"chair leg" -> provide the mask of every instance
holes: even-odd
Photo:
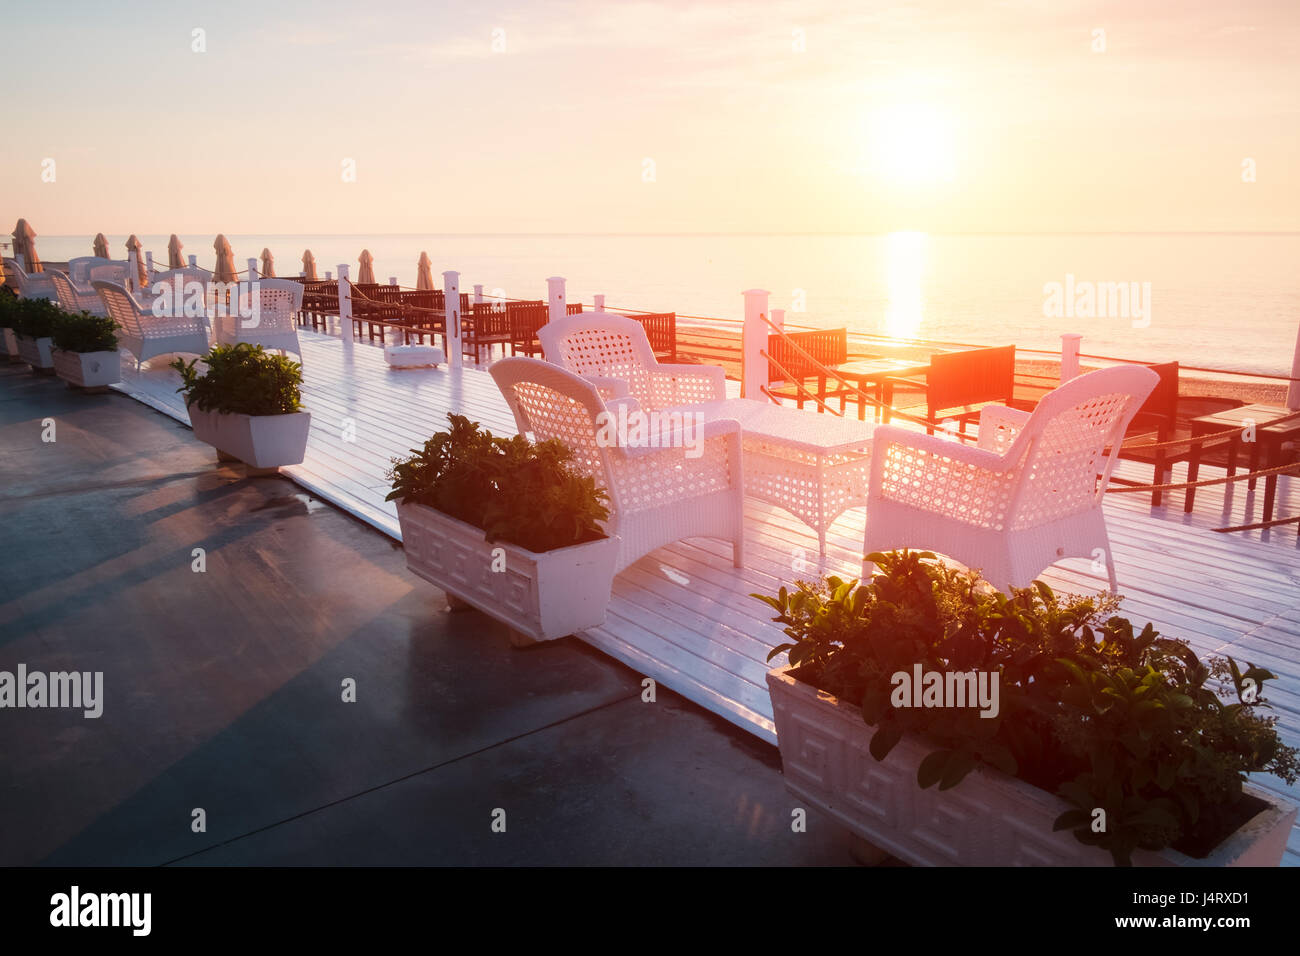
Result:
[[[1105,551],[1105,558],[1107,566],[1110,593],[1114,594],[1118,594],[1118,586],[1116,569],[1112,551],[1108,542]]]

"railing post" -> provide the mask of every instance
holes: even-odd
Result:
[[[247,258],[247,281],[251,283],[258,280],[259,276],[258,271],[258,260],[255,258]]]
[[[339,326],[345,359],[351,361],[353,354],[351,286],[348,280],[349,268],[348,263],[338,264],[338,284]],[[327,271],[327,280],[330,275]]]
[[[594,311],[599,312],[605,312],[605,294],[596,294],[593,296],[594,304]]]
[[[1062,343],[1060,373],[1060,380],[1062,384],[1078,376],[1080,367],[1079,362],[1080,344],[1082,336],[1077,333],[1063,333],[1061,337]]]
[[[128,267],[125,285],[128,291],[134,293],[139,291],[138,286],[138,264],[135,250],[132,249],[128,251]]]
[[[483,284],[475,284],[473,287],[473,302],[477,305],[483,302]]]
[[[742,336],[742,356],[741,397],[763,400],[762,388],[768,384],[768,361],[760,354],[766,349],[769,327],[763,319],[768,310],[769,291],[753,289],[744,292],[745,309]]]
[[[153,271],[154,273],[153,260],[153,255],[151,251],[146,251],[145,255],[146,259],[146,274],[152,283]]]
[[[1288,409],[1300,411],[1300,327],[1298,327],[1296,344],[1293,359],[1291,374],[1292,380],[1289,384],[1287,396],[1287,405]]]
[[[397,286],[397,278],[394,276],[390,276],[387,283],[391,286]]]
[[[561,277],[549,277],[547,281],[548,287],[548,321],[555,321],[562,318],[566,315],[565,294],[565,279]]]
[[[189,255],[188,258],[189,268],[197,268],[198,264],[197,255]]]
[[[325,281],[332,281],[333,278],[332,271],[326,269],[325,274]]]
[[[459,290],[459,271],[443,271],[444,306],[447,353],[446,357],[449,369],[461,369],[463,364],[461,337],[461,320]]]

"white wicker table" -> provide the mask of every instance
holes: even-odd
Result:
[[[818,532],[820,556],[825,557],[826,530],[845,510],[866,504],[871,462],[871,439],[875,425],[827,414],[816,414],[763,401],[737,398],[680,406],[682,412],[699,414],[704,420],[733,419],[741,424],[746,494],[785,509]]]

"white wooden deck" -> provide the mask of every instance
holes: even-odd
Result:
[[[733,569],[728,544],[702,539],[680,542],[645,557],[617,577],[606,624],[582,636],[590,644],[766,741],[776,741],[765,679],[767,651],[783,638],[761,604],[748,595],[821,572],[856,577],[860,567],[864,512],[855,508],[830,530],[826,563],[818,570],[816,533],[780,509],[748,499],[747,567]],[[1272,531],[1218,534],[1210,528],[1261,520],[1263,482],[1251,493],[1242,484],[1200,489],[1195,516],[1183,516],[1181,491],[1165,509],[1151,510],[1148,494],[1110,495],[1106,510],[1127,616],[1140,623],[1151,620],[1164,635],[1187,639],[1199,654],[1218,652],[1270,668],[1281,678],[1268,689],[1283,738],[1300,746],[1300,547],[1294,525]],[[394,506],[386,502],[388,465],[446,425],[447,411],[462,412],[500,434],[513,434],[513,419],[489,375],[480,369],[392,370],[384,362],[381,349],[356,342],[350,364],[339,338],[302,330],[305,407],[314,413],[306,461],[283,472],[308,490],[400,540]],[[125,357],[122,391],[188,425],[174,373],[158,358],[137,373]],[[1087,560],[1067,561],[1042,575],[1054,588],[1092,593],[1106,586],[1105,576],[1091,571]],[[1300,480],[1280,479],[1277,515],[1300,513]],[[1284,863],[1300,866],[1300,827],[1296,827]],[[1299,802],[1300,796],[1271,777],[1256,781]],[[1120,473],[1150,481],[1150,469],[1124,462]],[[1202,478],[1219,472],[1205,467]]]

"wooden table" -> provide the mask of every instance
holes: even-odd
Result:
[[[1272,467],[1280,462],[1282,443],[1300,439],[1300,417],[1285,419],[1300,413],[1283,407],[1257,403],[1224,410],[1191,420],[1191,439],[1235,428],[1228,441],[1227,475],[1235,475],[1238,447],[1243,441],[1248,426],[1254,425],[1254,441],[1250,441],[1249,471]],[[1271,520],[1275,502],[1277,478],[1275,474],[1266,477],[1263,521]],[[1202,448],[1194,443],[1188,463],[1188,482],[1197,481]],[[1184,513],[1192,512],[1196,488],[1190,487],[1185,491]],[[1253,490],[1257,479],[1250,478],[1247,487]]]
[[[881,420],[881,407],[885,401],[884,397],[886,380],[895,377],[907,377],[926,374],[930,367],[928,360],[923,362],[910,359],[896,359],[877,357],[848,362],[835,369],[842,378],[855,384],[857,388],[858,420],[865,420],[865,393],[870,384],[877,404],[873,412],[873,420]],[[845,410],[847,390],[842,388],[838,391],[841,412]],[[820,380],[821,392],[825,391],[825,377]]]

